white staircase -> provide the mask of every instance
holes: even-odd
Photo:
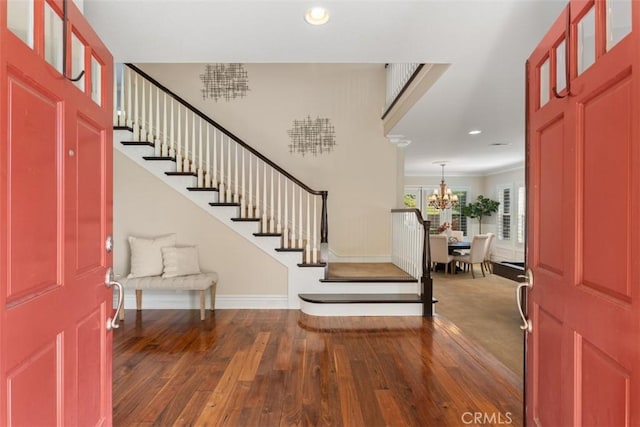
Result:
[[[218,192],[210,188],[205,190],[197,188],[197,176],[187,175],[167,175],[167,172],[176,172],[176,162],[172,160],[145,160],[144,157],[153,157],[155,152],[153,145],[141,143],[133,145],[126,145],[121,142],[133,142],[133,132],[129,130],[115,129],[114,134],[114,148],[142,167],[164,183],[269,255],[287,268],[287,307],[291,309],[300,309],[308,314],[324,316],[411,315],[422,315],[422,304],[417,300],[418,282],[373,281],[369,282],[320,282],[325,276],[325,266],[300,266],[304,255],[302,251],[283,251],[281,246],[282,240],[281,236],[256,236],[260,230],[260,223],[256,221],[238,221],[240,206],[211,206],[219,201]],[[299,294],[309,295],[328,294],[345,296],[354,295],[358,298],[346,298],[320,303],[310,302],[308,298],[300,299]],[[380,301],[380,295],[390,295],[389,301]],[[371,301],[367,301],[370,295],[376,295]]]

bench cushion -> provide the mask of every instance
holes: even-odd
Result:
[[[123,283],[124,288],[142,290],[146,289],[167,290],[203,290],[207,289],[217,282],[219,276],[214,272],[204,273],[166,278],[159,276],[152,276],[137,278],[132,278],[126,279]]]

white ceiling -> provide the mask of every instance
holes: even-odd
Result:
[[[84,12],[94,28],[112,52],[117,62],[150,63],[208,62],[351,63],[398,63],[415,62],[452,64],[443,76],[391,132],[413,141],[406,149],[405,171],[407,175],[440,175],[440,166],[433,163],[447,159],[446,175],[486,174],[522,165],[524,158],[524,63],[536,44],[566,4],[566,0],[310,0],[84,0]],[[331,13],[329,24],[317,27],[306,24],[302,18],[308,7],[323,4]],[[467,132],[473,128],[483,129],[482,135],[470,136]],[[494,148],[491,143],[511,144]]]

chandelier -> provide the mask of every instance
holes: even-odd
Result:
[[[428,205],[436,209],[442,210],[457,207],[458,203],[458,196],[452,193],[451,189],[448,189],[444,179],[444,169],[445,163],[441,163],[442,171],[442,179],[440,185],[440,189],[434,189],[434,191],[428,198]]]

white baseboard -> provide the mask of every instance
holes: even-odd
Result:
[[[200,309],[199,292],[191,292],[179,291],[181,292],[148,290],[143,292],[142,297],[142,309]],[[288,300],[286,295],[216,295],[215,309],[288,309]],[[136,306],[134,290],[130,293],[125,291],[124,305],[125,309],[135,309]],[[206,291],[206,308],[210,309],[210,295]]]

